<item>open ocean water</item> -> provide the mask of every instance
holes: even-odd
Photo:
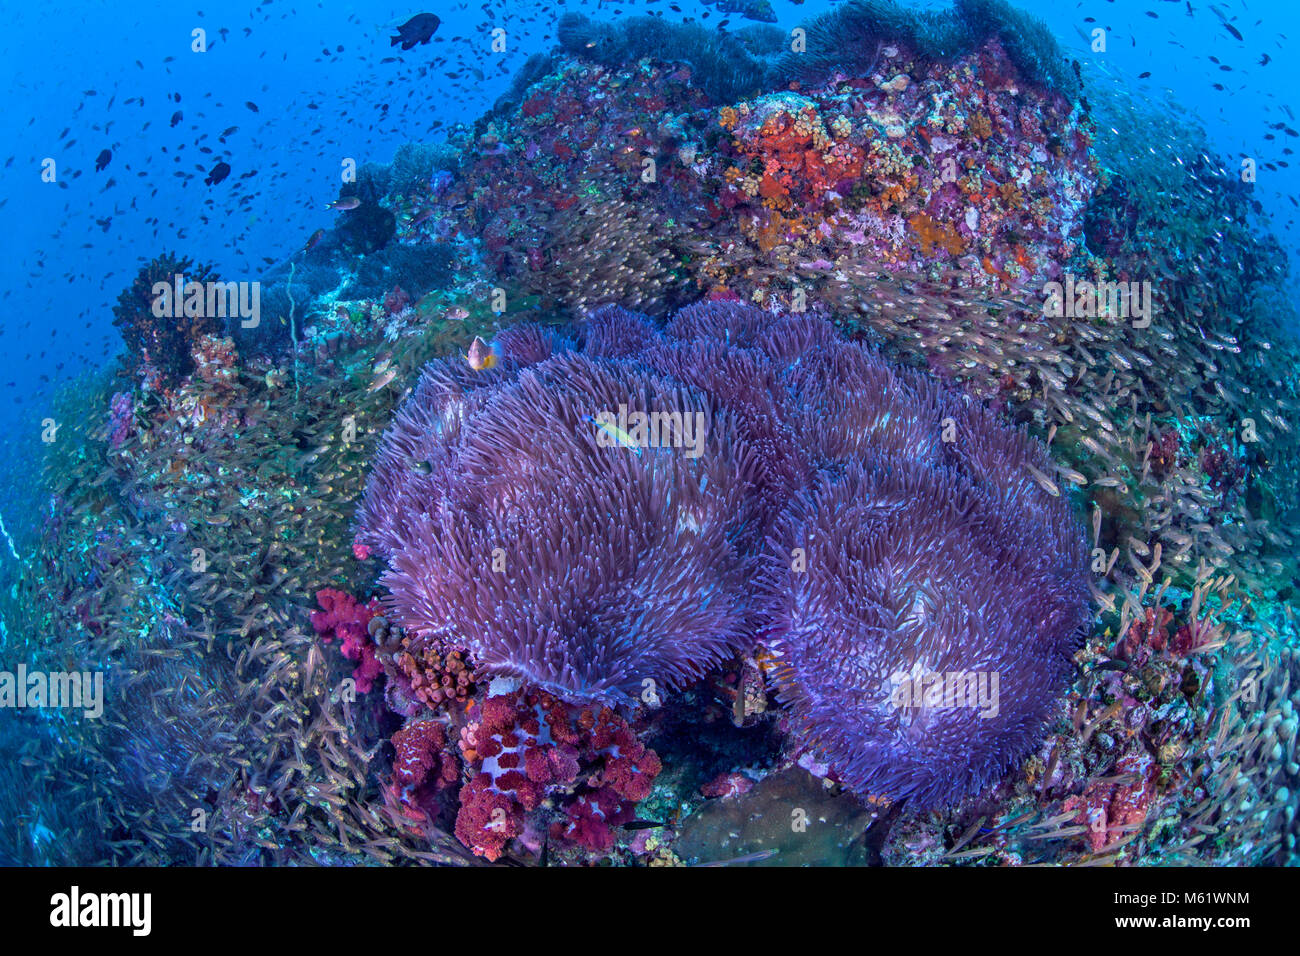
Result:
[[[1285,866],[1298,862],[1300,346],[1295,296],[1300,7],[1284,1],[739,0],[396,5],[267,1],[186,6],[107,2],[14,6],[0,39],[6,107],[0,141],[0,383],[0,865],[1029,865]]]

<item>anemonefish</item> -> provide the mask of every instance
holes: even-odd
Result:
[[[501,357],[499,348],[495,343],[491,344],[484,342],[481,337],[476,336],[466,355],[466,361],[472,369],[479,371],[493,368],[497,365]]]

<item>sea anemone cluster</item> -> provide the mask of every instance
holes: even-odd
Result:
[[[360,511],[358,542],[386,559],[387,610],[410,635],[466,651],[481,674],[514,679],[570,701],[626,705],[673,693],[724,661],[760,645],[799,745],[856,792],[930,804],[963,797],[987,783],[1031,746],[1062,689],[1088,602],[1083,533],[1065,501],[1043,489],[1051,463],[1041,446],[981,406],[913,371],[892,366],[862,344],[844,343],[822,317],[772,314],[738,303],[709,302],[682,309],[661,333],[646,318],[612,307],[598,310],[568,336],[536,327],[516,326],[497,342],[501,365],[477,372],[455,359],[431,362],[381,445]],[[978,679],[997,699],[899,701],[899,680],[924,684],[923,674]]]

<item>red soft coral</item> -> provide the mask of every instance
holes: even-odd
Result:
[[[596,853],[604,853],[612,849],[616,838],[611,827],[620,825],[631,819],[631,808],[624,808],[617,796],[605,788],[580,797],[565,806],[566,822],[552,826],[552,837],[570,842]]]
[[[393,735],[392,742],[396,751],[393,764],[394,780],[404,787],[416,787],[429,784],[440,790],[454,783],[459,775],[457,765],[447,746],[447,735],[444,726],[435,720],[413,720]]]
[[[549,797],[566,817],[552,826],[552,836],[597,852],[607,852],[614,844],[614,827],[631,819],[637,802],[648,796],[661,766],[658,756],[642,744],[626,721],[610,708],[575,708],[545,693],[522,692],[490,696],[481,703],[479,721],[464,731],[460,746],[475,775],[461,794],[462,807],[455,832],[476,853],[495,860],[507,841],[540,820],[525,820],[525,815],[540,809]],[[495,810],[496,826],[483,833]]]
[[[490,776],[482,773],[461,790],[461,806],[455,823],[455,833],[464,845],[490,861],[499,859],[507,843],[523,831],[522,811],[511,798],[493,789]]]

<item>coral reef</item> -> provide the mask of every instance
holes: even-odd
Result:
[[[0,710],[0,757],[17,770],[0,782],[0,862],[47,864],[884,864],[928,865],[1296,863],[1296,707],[1300,705],[1294,531],[1300,519],[1300,357],[1285,258],[1253,195],[1185,115],[1134,96],[1118,76],[1067,61],[1041,25],[997,0],[918,12],[881,0],[850,0],[810,22],[802,53],[784,28],[710,30],[657,20],[561,18],[559,47],[530,59],[489,115],[359,168],[332,227],[298,238],[263,276],[260,324],[153,317],[150,279],[211,279],[209,270],[169,254],[146,266],[116,308],[131,374],[77,380],[50,409],[62,426],[29,497],[33,526],[0,569],[0,635],[10,661],[104,671],[104,721],[56,721]],[[925,701],[925,676],[997,671],[997,717]],[[619,409],[705,414],[699,458],[648,440]]]
[[[961,58],[994,38],[1005,46],[1018,73],[1029,83],[1041,85],[1073,100],[1079,93],[1079,80],[1067,66],[1063,53],[1045,23],[1002,0],[955,0],[951,10],[910,10],[891,0],[851,0],[807,23],[807,52],[786,54],[774,67],[770,83],[796,78],[806,82],[824,78],[835,70],[849,74],[870,71],[884,44],[905,44],[927,61],[942,62]]]
[[[742,36],[708,30],[699,25],[674,23],[655,17],[629,17],[614,24],[595,21],[578,13],[566,13],[559,21],[557,35],[561,48],[574,55],[585,57],[609,68],[621,68],[644,58],[670,63],[675,61],[686,64],[691,85],[703,92],[710,103],[726,102],[758,91],[764,82],[764,61],[750,54]]]
[[[1037,291],[1076,258],[1081,272],[1091,268],[1084,254],[1084,213],[1094,186],[1090,121],[1065,99],[1031,81],[1018,80],[1006,47],[993,33],[947,57],[927,58],[903,42],[882,45],[878,56],[858,73],[835,72],[793,90],[753,91],[720,99],[701,91],[691,67],[658,49],[638,61],[602,59],[581,30],[568,55],[552,58],[550,72],[528,72],[511,110],[503,105],[464,138],[479,153],[435,191],[422,187],[395,201],[402,244],[452,246],[479,257],[508,296],[540,297],[539,305],[578,317],[583,309],[610,302],[661,316],[709,290],[789,306],[798,287],[810,296],[831,297],[846,265],[872,261],[900,277],[951,270],[971,289]],[[604,28],[622,38],[627,26]]]
[[[231,366],[229,345],[214,337],[201,352],[210,364],[167,391],[137,387],[131,394],[129,428],[122,399],[113,418],[105,415],[121,379],[77,384],[54,410],[60,421],[103,423],[71,434],[39,472],[42,538],[18,576],[0,594],[10,654],[34,668],[55,660],[72,669],[103,672],[103,719],[34,722],[6,709],[0,719],[22,736],[23,777],[0,790],[5,803],[23,807],[0,835],[0,858],[9,863],[249,865],[410,861],[464,863],[470,856],[453,836],[432,826],[417,833],[373,797],[379,730],[379,714],[343,686],[359,664],[323,648],[309,623],[313,594],[325,587],[345,588],[361,567],[350,549],[346,510],[363,489],[366,460],[395,406],[395,391],[365,388],[373,380],[373,346],[356,387],[349,373],[355,353],[311,367],[296,403],[282,368],[255,357]],[[402,359],[417,367],[440,347],[433,336],[407,339]],[[354,440],[337,413],[340,392],[356,388]],[[270,408],[292,402],[293,415],[270,414]]]
[[[174,386],[195,367],[191,353],[201,336],[224,332],[224,323],[208,312],[205,293],[201,292],[197,309],[187,305],[190,283],[204,284],[219,281],[209,266],[199,265],[188,258],[165,252],[142,266],[132,284],[120,294],[113,309],[114,323],[118,328],[126,348],[126,363],[137,374],[164,388]],[[169,289],[165,302],[161,303],[154,289],[160,283]],[[183,297],[178,299],[174,290],[180,282]],[[160,317],[156,312],[156,306],[169,313]]]

